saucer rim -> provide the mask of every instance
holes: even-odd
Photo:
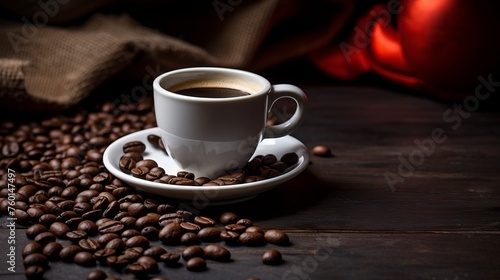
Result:
[[[185,193],[181,196],[186,197],[185,192],[193,192],[193,194],[197,192],[230,192],[239,191],[243,192],[247,189],[261,188],[261,191],[246,195],[252,197],[259,193],[264,191],[291,179],[303,172],[307,167],[310,160],[310,156],[309,151],[304,144],[292,136],[287,136],[271,139],[275,141],[280,141],[280,138],[284,138],[289,141],[295,142],[296,149],[303,151],[299,156],[299,161],[294,168],[283,174],[276,177],[254,182],[220,186],[195,186],[173,185],[149,181],[144,179],[136,178],[122,171],[113,164],[110,153],[114,149],[118,149],[117,145],[135,140],[139,134],[155,134],[159,135],[157,131],[159,127],[153,127],[134,132],[123,136],[117,139],[110,144],[103,153],[103,161],[104,165],[109,172],[122,181],[130,186],[145,192],[150,192],[168,198],[178,198],[180,193]],[[213,201],[226,200],[225,198],[220,199],[214,198]],[[155,192],[149,191],[144,189],[155,189]],[[166,191],[162,194],[158,194],[157,191]],[[244,194],[239,196],[237,197],[244,197]],[[152,144],[144,143],[149,146]]]

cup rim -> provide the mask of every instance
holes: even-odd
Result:
[[[239,69],[219,67],[189,67],[174,70],[161,74],[154,79],[153,84],[154,93],[178,100],[208,102],[234,102],[237,100],[243,100],[255,98],[270,91],[271,85],[269,81],[263,77],[255,73]],[[177,75],[188,74],[190,73],[195,74],[205,74],[209,73],[235,76],[235,75],[247,77],[254,80],[256,84],[261,84],[261,90],[252,93],[248,95],[232,97],[222,98],[198,97],[178,94],[163,87],[161,84],[164,79]]]

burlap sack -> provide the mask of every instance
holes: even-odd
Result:
[[[158,68],[162,71],[189,66],[222,66],[258,70],[304,55],[328,43],[338,34],[353,10],[353,4],[348,0],[325,1],[275,0],[245,1],[241,0],[190,1],[106,1],[91,5],[79,0],[8,1],[0,1],[6,12],[0,22],[0,105],[5,110],[43,110],[67,108],[80,102],[94,91],[98,86],[118,73],[136,73],[136,79],[145,74],[157,76]]]

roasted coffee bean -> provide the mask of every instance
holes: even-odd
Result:
[[[118,234],[114,233],[107,233],[100,235],[97,240],[100,245],[102,246],[106,245],[109,241],[116,238],[120,238],[120,236]]]
[[[79,193],[78,192],[77,198],[79,198],[83,199],[83,202],[89,202],[91,198],[92,198],[98,195],[99,193],[98,191],[92,190],[85,190]],[[76,210],[75,212],[77,212]]]
[[[92,181],[95,183],[106,184],[110,182],[111,177],[109,173],[105,172],[101,172],[93,177]]]
[[[103,218],[102,218],[96,221],[95,224],[98,228],[103,224],[107,222],[112,221],[113,219],[105,217]]]
[[[288,167],[290,167],[296,164],[299,160],[299,159],[298,155],[294,152],[290,152],[283,155],[280,159],[280,161],[284,162],[287,166]]]
[[[74,256],[73,261],[77,264],[84,266],[94,266],[96,263],[92,253],[86,251],[83,251],[79,252]]]
[[[221,215],[219,219],[221,223],[225,225],[230,224],[234,224],[238,221],[238,217],[235,213],[231,212],[226,212],[222,214]]]
[[[162,255],[168,252],[162,247],[160,246],[152,246],[144,251],[143,255],[146,256],[148,256],[154,258],[155,260],[159,260],[161,255]]]
[[[145,167],[149,170],[153,169],[154,167],[158,167],[158,165],[156,161],[149,159],[145,159],[136,162],[136,168],[141,167]]]
[[[44,225],[40,224],[35,224],[31,226],[26,230],[26,235],[29,239],[33,239],[39,234],[43,232],[47,232],[49,230]]]
[[[59,254],[63,247],[60,243],[56,242],[49,242],[43,247],[42,254],[46,256],[49,260],[56,260],[59,258]]]
[[[146,175],[149,173],[149,169],[145,166],[137,166],[137,164],[136,163],[136,167],[132,168],[130,172],[131,172],[132,176],[137,177],[135,178],[145,179]]]
[[[111,220],[102,224],[98,228],[98,230],[100,234],[113,233],[119,234],[123,231],[125,227],[122,222],[114,220]]]
[[[195,179],[195,183],[200,186],[201,186],[210,182],[211,180],[210,178],[206,177],[199,177]]]
[[[129,264],[129,260],[126,259],[121,256],[117,256],[113,255],[106,258],[106,262],[107,266],[108,266],[118,271],[119,271]]]
[[[123,155],[120,159],[119,162],[119,166],[120,170],[126,173],[130,173],[132,169],[136,167],[136,161],[132,158],[128,156]]]
[[[56,239],[55,235],[50,232],[42,232],[40,233],[34,237],[34,241],[39,243],[43,246],[50,242],[54,242]]]
[[[192,257],[194,258],[190,258],[186,263],[186,268],[191,271],[201,271],[206,270],[206,262],[203,258],[199,257]]]
[[[70,228],[64,223],[60,222],[56,222],[49,226],[49,231],[53,234],[58,238],[64,238],[66,237],[66,233],[70,231]]]
[[[246,228],[244,225],[232,224],[229,224],[225,225],[225,230],[240,233],[244,232]]]
[[[262,256],[262,262],[267,265],[277,265],[283,262],[281,252],[275,249],[270,249],[266,251],[265,251],[263,255]]]
[[[16,218],[16,222],[20,224],[28,224],[30,220],[30,217],[26,211],[19,209],[15,209],[14,212],[14,217]]]
[[[253,226],[253,222],[249,219],[244,218],[240,219],[235,223],[238,225],[242,225],[246,227],[250,227]]]
[[[135,227],[141,230],[145,227],[150,226],[157,226],[159,222],[159,218],[160,216],[158,214],[154,215],[149,215],[154,213],[148,213],[148,215],[144,216],[137,219],[135,225]]]
[[[123,258],[125,258],[131,262],[136,260],[143,255],[144,251],[144,248],[140,247],[132,247],[126,249],[121,256]]]
[[[139,231],[135,229],[128,229],[124,231],[123,231],[121,235],[122,239],[125,241],[134,236],[141,235]]]
[[[81,217],[86,220],[96,221],[102,217],[102,215],[103,211],[101,209],[98,209],[94,210],[84,213]]]
[[[245,232],[257,232],[263,234],[264,234],[264,231],[262,230],[263,229],[257,226],[251,226],[247,228],[246,227]]]
[[[275,155],[271,154],[266,154],[262,159],[261,165],[265,166],[269,166],[277,162],[277,157]]]
[[[270,168],[275,170],[279,172],[280,174],[284,172],[287,168],[288,167],[287,164],[281,161],[278,161],[273,164],[269,165]]]
[[[79,216],[73,211],[65,211],[58,215],[56,220],[59,222],[65,222],[70,219],[72,218],[76,218]]]
[[[221,240],[220,238],[220,234],[222,231],[222,229],[221,228],[213,227],[205,227],[200,230],[197,235],[201,242],[217,242]]]
[[[74,243],[78,243],[80,240],[85,238],[88,236],[87,232],[80,230],[73,230],[75,231],[71,231],[67,233],[66,234],[66,238],[72,242]]]
[[[130,141],[132,142],[128,142],[123,145],[123,151],[124,153],[133,152],[142,153],[144,152],[146,148],[145,144],[139,141]]]
[[[157,208],[157,213],[161,215],[172,213],[176,212],[176,208],[169,204],[159,204]]]
[[[30,220],[33,221],[38,221],[40,217],[44,214],[44,211],[38,208],[32,207],[30,207],[26,212],[28,215]]]
[[[79,202],[74,205],[73,210],[75,212],[79,215],[81,216],[83,214],[91,210],[92,208],[93,207],[89,204],[85,202]]]
[[[195,245],[200,244],[200,241],[197,234],[193,232],[187,232],[182,235],[180,240],[181,244],[186,245]]]
[[[208,217],[200,216],[196,216],[194,219],[194,223],[200,226],[201,227],[210,227],[215,225],[215,220],[212,219]]]
[[[142,153],[134,152],[128,152],[123,155],[123,157],[128,157],[135,161],[136,162],[143,160],[143,158]],[[135,164],[134,165],[135,167]]]
[[[102,264],[106,264],[106,260],[109,256],[113,256],[117,254],[117,252],[115,249],[105,248],[104,249],[100,249],[94,252],[93,256],[98,262]]]
[[[261,246],[265,245],[265,239],[263,234],[256,232],[245,232],[240,234],[239,239],[240,244],[247,246]]]
[[[120,221],[126,229],[127,228],[133,228],[135,225],[137,221],[137,219],[133,217],[129,216],[126,216],[122,218],[121,217]]]
[[[243,183],[244,179],[244,173],[242,172],[236,172],[238,173],[233,173],[221,176],[216,179],[223,181],[224,183],[224,185],[231,185]]]
[[[150,243],[148,239],[141,235],[137,235],[130,238],[125,242],[125,244],[127,248],[136,247],[140,247],[145,248],[149,247]]]
[[[318,146],[314,146],[312,150],[312,154],[313,154],[319,157],[331,157],[333,156],[331,151],[329,147],[325,145],[316,145]]]
[[[43,267],[34,265],[26,268],[24,273],[27,279],[43,279],[44,269]]]
[[[159,233],[159,238],[164,244],[171,245],[175,245],[179,243],[180,239],[184,232],[183,228],[178,224],[176,223],[169,223],[163,227]]]
[[[142,227],[141,234],[142,235],[148,239],[154,241],[154,240],[158,240],[159,231],[156,227],[152,226],[147,226],[143,228]]]
[[[260,172],[260,176],[266,179],[268,179],[276,177],[282,174],[278,171],[274,169],[270,168],[265,168]]]
[[[147,210],[146,206],[142,203],[132,203],[128,208],[128,213],[133,217],[140,217],[146,215],[148,210]]]
[[[88,239],[81,239],[78,243],[79,246],[82,247],[83,250],[88,251],[93,253],[94,252],[100,249],[100,244],[96,241],[92,239]]]
[[[153,181],[159,179],[164,176],[165,172],[165,171],[163,168],[159,167],[154,167],[150,169],[148,174],[146,175],[145,179],[151,181]]]
[[[122,251],[125,247],[125,242],[120,238],[115,238],[111,240],[105,245],[105,248],[110,249],[114,249],[117,251]]]
[[[76,202],[72,200],[65,200],[63,201],[58,203],[57,205],[64,211],[70,211],[75,212],[73,211],[75,204],[76,206]]]
[[[75,255],[83,250],[80,246],[72,244],[70,244],[62,249],[59,254],[59,257],[62,261],[69,262],[73,261]]]
[[[141,264],[145,264],[148,269],[148,272],[153,272],[158,270],[158,265],[156,260],[154,257],[146,255],[142,255],[144,256],[139,257],[136,262]]]
[[[87,274],[86,280],[104,280],[107,278],[107,274],[102,270],[98,269],[94,270],[93,270]]]
[[[33,253],[24,257],[23,262],[25,268],[32,266],[39,266],[44,268],[48,266],[48,260],[46,256],[40,253]]]
[[[181,177],[174,177],[170,179],[169,179],[167,183],[169,184],[178,185],[195,186],[196,184],[194,180],[192,179]]]
[[[223,186],[225,185],[224,181],[219,179],[214,179],[216,180],[213,180],[207,183],[203,184],[203,186]]]
[[[215,244],[209,244],[211,245],[207,245],[204,249],[206,259],[211,259],[217,261],[227,261],[231,258],[231,254],[229,250],[226,248],[222,246]]]
[[[195,179],[195,175],[193,173],[186,171],[181,171],[177,172],[176,176],[178,177],[185,178],[193,180]]]
[[[43,246],[37,242],[32,241],[32,242],[27,243],[24,247],[22,252],[22,256],[23,258],[30,254],[35,253],[42,253],[43,249]]]
[[[180,225],[185,231],[193,232],[197,232],[202,228],[198,225],[190,222],[181,222]]]
[[[85,159],[91,161],[95,162],[102,163],[102,152],[96,149],[91,149],[86,152],[86,154]]]
[[[205,254],[204,249],[197,245],[191,245],[183,250],[182,254],[182,258],[187,261],[188,260],[194,257],[199,257],[204,258]]]
[[[177,213],[168,213],[160,216],[158,221],[160,226],[163,227],[168,224],[172,222],[178,223],[179,225],[182,221],[183,223],[182,215],[181,215]]]
[[[97,199],[93,205],[93,209],[99,209],[104,211],[107,207],[109,205],[109,201],[107,197],[103,196],[99,196],[95,198]]]
[[[88,220],[84,220],[77,226],[77,230],[85,231],[90,236],[96,235],[98,232],[98,228],[94,221]]]
[[[289,245],[290,241],[288,235],[284,232],[280,230],[274,229],[270,230],[267,230],[264,235],[265,240],[269,243],[282,246]]]
[[[181,258],[180,254],[172,253],[165,253],[160,256],[160,260],[164,262],[166,266],[175,266],[179,264],[180,256]]]
[[[160,148],[159,143],[159,142],[161,139],[161,137],[157,135],[152,134],[148,134],[150,135],[147,135],[147,138],[148,142],[156,148]]]
[[[157,270],[157,266],[156,262],[156,268],[153,263],[145,262],[137,262],[127,265],[126,270],[126,271],[131,273],[135,275],[140,278],[144,277],[148,274],[153,273]]]
[[[70,229],[75,230],[79,224],[83,221],[83,218],[79,217],[74,217],[76,218],[71,218],[65,221],[65,223]]]

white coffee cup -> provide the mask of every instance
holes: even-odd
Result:
[[[162,74],[155,79],[153,84],[154,92],[154,102],[156,121],[167,152],[179,169],[194,173],[196,177],[206,177],[214,179],[223,174],[243,167],[251,158],[260,142],[265,138],[276,138],[288,135],[299,127],[305,117],[307,97],[304,92],[296,86],[285,84],[271,85],[269,81],[259,75],[245,71],[233,69],[213,67],[196,67],[176,70]],[[297,103],[296,109],[291,118],[280,124],[266,127],[267,116],[274,102],[282,98],[291,98]],[[239,90],[249,95],[233,97],[199,97],[181,94],[181,92],[189,89],[194,90],[201,88],[219,88]]]

